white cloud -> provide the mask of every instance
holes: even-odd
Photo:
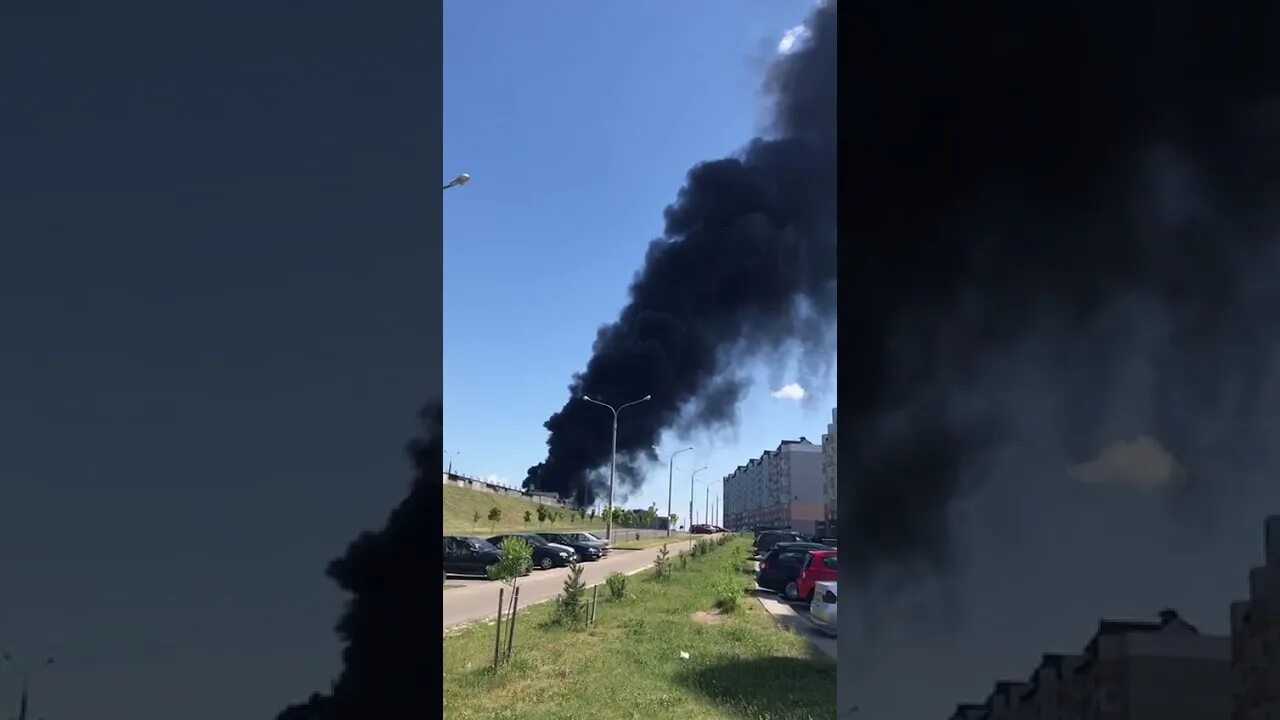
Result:
[[[790,29],[785,32],[777,47],[777,51],[782,54],[788,54],[795,51],[801,42],[808,39],[810,35],[809,29],[803,25],[799,25]]]
[[[802,386],[797,383],[790,383],[771,393],[772,397],[776,399],[791,400],[801,400],[807,396],[807,392]]]
[[[1156,440],[1148,436],[1141,436],[1131,441],[1117,441],[1108,446],[1093,460],[1074,466],[1069,472],[1070,476],[1078,482],[1090,484],[1115,484],[1150,487],[1160,487],[1182,482],[1186,479],[1185,470],[1169,452]]]
[[[484,477],[484,481],[493,484],[511,487],[510,482],[507,477],[495,474],[491,474]]]

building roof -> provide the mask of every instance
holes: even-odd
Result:
[[[1030,698],[1039,690],[1043,670],[1052,670],[1060,676],[1066,660],[1072,656],[1054,653],[1047,653],[1041,655],[1041,660],[1032,673],[1021,696],[1024,700]]]
[[[983,704],[966,703],[958,704],[952,716],[952,720],[973,720],[973,718],[979,717],[981,713],[985,712],[985,708]]]
[[[1167,609],[1160,611],[1158,621],[1111,620],[1101,619],[1095,633],[1085,648],[1085,659],[1075,670],[1076,674],[1084,674],[1097,658],[1099,641],[1101,637],[1142,633],[1146,634],[1160,632],[1170,625],[1177,623],[1198,635],[1198,629],[1183,619],[1176,610]]]

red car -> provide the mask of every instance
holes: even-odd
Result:
[[[825,581],[837,581],[838,562],[836,550],[815,550],[809,552],[801,567],[799,575],[795,581],[787,584],[784,589],[784,594],[788,600],[809,602],[814,592],[815,583]]]

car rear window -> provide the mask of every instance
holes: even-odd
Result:
[[[838,570],[838,562],[836,556],[827,556],[822,559],[824,566],[832,570]]]

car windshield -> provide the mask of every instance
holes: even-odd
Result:
[[[579,536],[584,540],[588,541],[601,542],[602,540],[598,537],[590,533],[580,533]]]
[[[549,544],[547,540],[537,535],[518,535],[514,537],[525,540],[536,546],[544,546]]]
[[[484,539],[475,537],[463,538],[461,539],[470,546],[473,550],[484,551],[498,551],[499,549],[495,545]]]

